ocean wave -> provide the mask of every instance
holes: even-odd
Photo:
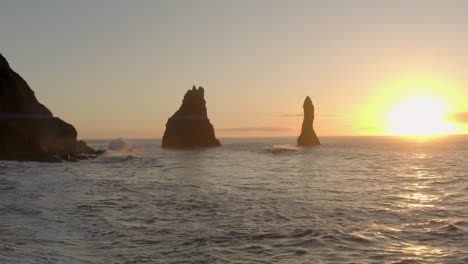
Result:
[[[291,145],[287,144],[281,144],[279,145],[274,145],[271,147],[267,147],[265,150],[270,153],[275,154],[294,153],[299,151],[300,149],[296,146]]]
[[[126,140],[122,138],[118,138],[109,142],[106,152],[109,155],[127,155],[131,153],[133,153],[133,148],[131,144]]]
[[[139,158],[137,156],[120,153],[110,153],[106,151],[103,155],[99,156],[100,157],[94,161],[97,163],[105,163],[103,164],[110,163],[120,163],[134,160]]]
[[[463,144],[453,144],[454,151],[435,156],[437,149],[409,146],[405,144],[391,146],[350,138],[347,144],[324,144],[319,148],[308,149],[294,146],[294,141],[281,138],[254,143],[252,139],[242,139],[215,149],[169,151],[161,149],[159,140],[130,140],[133,152],[109,151],[96,159],[75,163],[60,163],[0,162],[0,263],[53,263],[231,263],[464,263],[467,259],[466,239],[468,230],[465,173],[468,167],[464,162],[456,163],[457,157],[468,156]],[[423,152],[435,159],[407,159]],[[96,146],[105,147],[110,140],[95,141]],[[453,166],[447,167],[447,162],[453,162]]]
[[[6,191],[16,189],[16,186],[15,182],[11,181],[7,179],[1,179],[0,177],[0,190]]]

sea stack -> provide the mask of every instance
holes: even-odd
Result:
[[[304,118],[302,126],[302,130],[300,135],[296,143],[300,146],[311,146],[320,145],[320,142],[313,128],[314,114],[314,107],[312,102],[309,96],[307,96],[304,102],[303,108],[304,110]]]
[[[71,161],[87,158],[102,152],[91,149],[84,141],[77,141],[77,130],[71,125],[54,116],[51,111],[37,100],[33,91],[22,77],[10,68],[10,66],[6,59],[0,53],[0,160],[55,162],[64,160]]]
[[[162,141],[162,148],[182,148],[205,147],[216,147],[221,145],[218,139],[216,139],[213,126],[208,118],[206,104],[204,97],[204,89],[202,86],[197,89],[194,85],[191,90],[187,91],[185,95],[181,106],[177,112],[168,119],[165,132]]]

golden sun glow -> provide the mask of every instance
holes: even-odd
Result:
[[[405,100],[394,108],[389,117],[390,121],[390,129],[389,134],[393,135],[410,136],[424,137],[437,135],[454,134],[456,129],[455,126],[452,122],[441,119],[445,115],[449,113],[443,102],[433,97],[416,96]]]

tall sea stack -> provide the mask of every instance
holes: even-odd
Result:
[[[165,132],[162,141],[162,148],[182,148],[205,147],[212,147],[221,146],[220,141],[216,139],[213,126],[208,118],[206,104],[204,97],[204,89],[202,86],[197,89],[194,85],[191,90],[187,91],[185,95],[181,106],[177,112],[173,116],[168,119]]]
[[[300,135],[296,143],[300,146],[309,146],[320,145],[320,142],[313,128],[314,114],[314,107],[311,100],[309,96],[307,96],[304,102],[303,108],[304,110],[304,118],[302,126],[302,130]]]
[[[40,103],[36,98],[34,93],[26,82],[21,76],[11,69],[9,64],[5,58],[0,53],[0,160],[33,161],[54,162],[64,160],[70,161],[82,158],[86,158],[89,156],[81,154],[96,154],[100,153],[88,147],[84,141],[77,141],[77,132],[73,126],[54,116],[49,109]]]

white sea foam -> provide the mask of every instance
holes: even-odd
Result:
[[[300,150],[299,147],[289,144],[276,144],[271,147],[267,147],[266,150],[274,154],[288,153],[292,153],[296,152]]]
[[[118,138],[109,142],[107,150],[111,155],[128,154],[133,152],[133,149],[130,143],[124,139],[122,138]]]

